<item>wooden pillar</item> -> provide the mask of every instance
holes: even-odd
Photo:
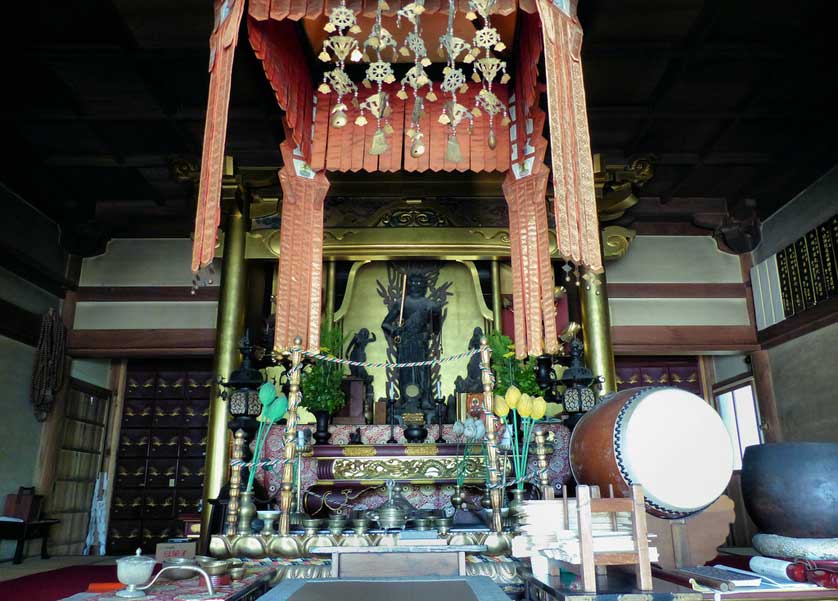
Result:
[[[494,328],[497,332],[503,334],[502,313],[503,308],[502,305],[501,284],[500,269],[500,263],[498,259],[492,259],[491,264],[492,307]]]
[[[583,278],[579,290],[581,306],[585,356],[586,363],[595,376],[602,376],[605,380],[600,389],[600,395],[617,391],[615,363],[611,337],[610,315],[605,274],[596,274],[588,271]]]
[[[211,534],[209,530],[211,512],[207,500],[217,498],[229,472],[228,418],[227,403],[221,398],[218,383],[219,378],[226,381],[240,362],[239,344],[244,331],[246,280],[245,250],[247,229],[249,218],[248,201],[239,194],[238,182],[229,172],[223,187],[224,202],[230,208],[226,221],[219,301],[217,313],[214,373],[215,382],[210,405],[203,496],[200,548],[206,549]]]
[[[782,442],[784,438],[773,388],[773,383],[770,360],[768,351],[760,350],[751,354],[751,365],[754,378],[755,388],[765,442]]]

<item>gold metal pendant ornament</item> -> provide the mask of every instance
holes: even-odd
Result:
[[[418,132],[414,135],[410,150],[410,154],[412,158],[417,159],[425,154],[426,148],[424,141],[424,134]]]
[[[389,148],[384,131],[380,128],[378,128],[373,136],[370,149],[368,154],[375,156],[380,155],[387,151]]]
[[[459,144],[455,136],[451,136],[448,140],[445,158],[446,160],[454,163],[458,163],[462,160],[462,156]]]

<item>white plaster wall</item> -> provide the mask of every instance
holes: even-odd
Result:
[[[613,283],[742,283],[739,257],[719,251],[714,240],[708,236],[637,236],[631,245],[627,255],[621,259],[606,264],[607,281]]]
[[[746,300],[733,298],[658,298],[626,299],[609,299],[612,326],[734,326],[749,325],[749,321]]]
[[[186,302],[81,302],[76,305],[74,328],[79,330],[118,329],[214,329],[216,324],[217,301],[188,301]]]
[[[108,359],[97,359],[77,358],[72,360],[71,371],[71,377],[106,389],[110,389],[110,375],[111,361]]]
[[[17,491],[20,486],[30,486],[34,484],[36,460],[38,455],[42,426],[34,417],[30,401],[31,378],[36,349],[6,337],[0,336],[0,413],[3,417],[0,421],[0,491],[3,495]],[[16,544],[12,541],[1,541],[0,546],[0,560],[11,558]]]
[[[43,314],[51,307],[58,308],[59,304],[59,299],[50,293],[8,271],[0,266],[0,299],[24,308],[34,313]]]
[[[751,365],[747,360],[748,356],[744,354],[736,355],[718,355],[713,357],[714,377],[714,384],[739,376],[751,374]]]
[[[792,340],[768,350],[771,366],[774,391],[785,441],[838,442],[838,395],[836,391],[835,371],[836,365],[835,352],[838,345],[838,322]]]
[[[81,272],[80,286],[191,286],[193,277],[191,266],[192,240],[188,239],[114,239],[109,244],[104,255],[84,259]],[[216,272],[213,285],[218,285],[220,281],[220,273]]]

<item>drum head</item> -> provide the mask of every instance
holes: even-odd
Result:
[[[621,460],[623,473],[634,483],[642,484],[648,501],[667,511],[686,512],[697,511],[710,504],[723,493],[731,477],[733,466],[733,450],[728,432],[716,411],[701,398],[689,392],[674,388],[652,389],[628,402],[615,428],[615,447]]]

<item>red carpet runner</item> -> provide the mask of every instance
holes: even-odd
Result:
[[[117,582],[116,566],[94,566],[72,566],[30,575],[11,580],[0,582],[0,600],[5,601],[56,601],[87,590],[88,585],[93,582]]]

